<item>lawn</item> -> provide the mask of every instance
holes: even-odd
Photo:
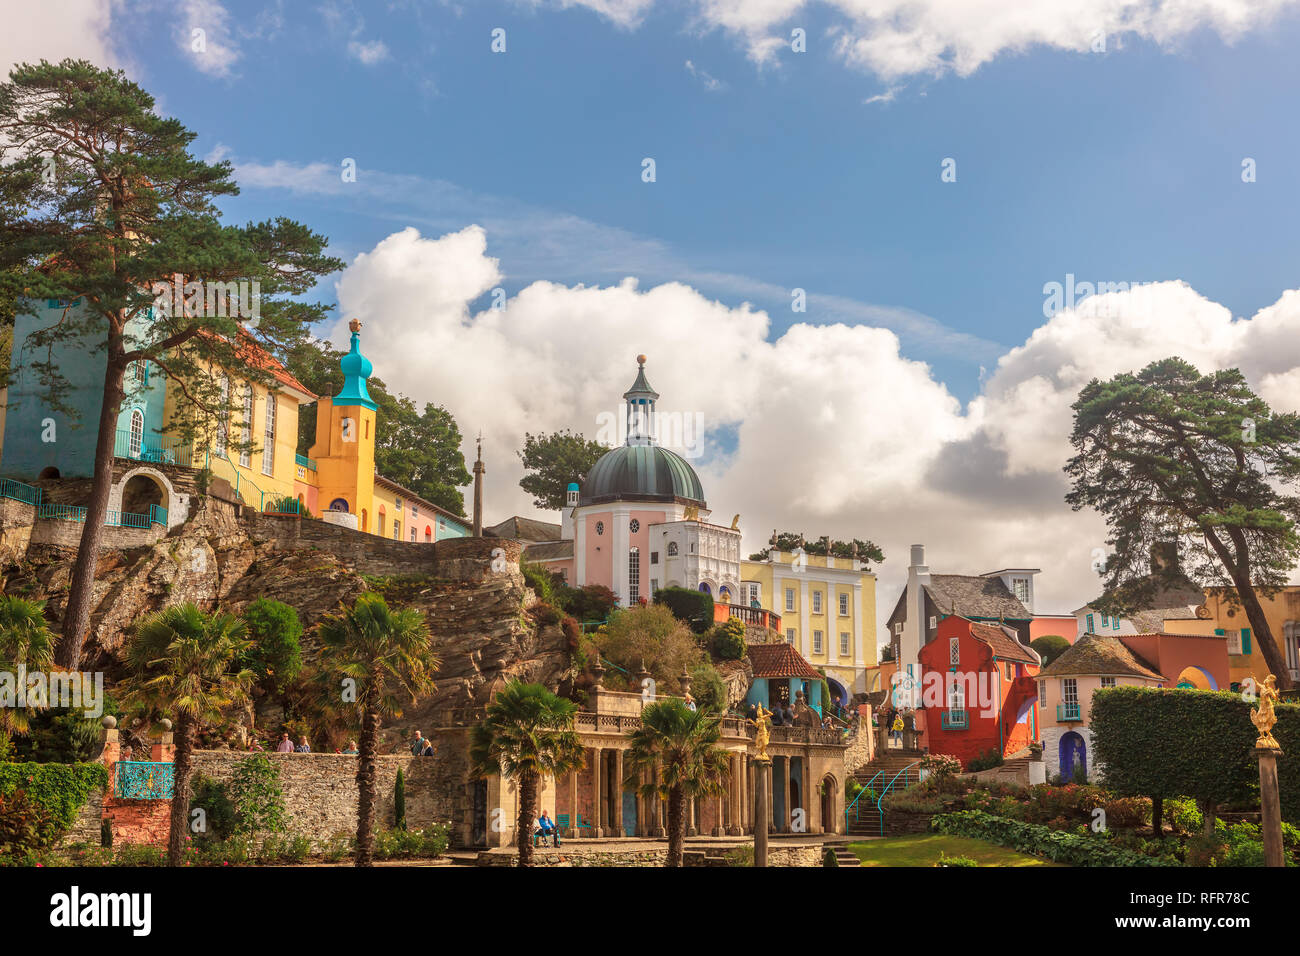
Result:
[[[939,834],[921,834],[849,844],[849,850],[855,854],[864,866],[907,867],[931,867],[938,861],[941,852],[951,856],[964,856],[974,859],[982,866],[1059,866],[1056,863],[972,838]]]

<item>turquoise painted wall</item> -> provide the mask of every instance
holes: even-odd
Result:
[[[745,704],[756,706],[760,704],[767,708],[769,704],[769,690],[767,678],[756,678],[751,684],[745,700]]]
[[[106,361],[102,350],[85,341],[64,341],[49,349],[27,342],[32,333],[56,324],[63,315],[63,304],[55,300],[27,301],[25,310],[16,316],[11,361],[11,380],[4,435],[4,473],[20,479],[35,479],[45,468],[57,468],[62,477],[91,477],[92,472]],[[165,378],[156,367],[149,367],[146,384],[130,389],[119,416],[118,430],[127,431],[133,407],[145,413],[145,443],[163,426]],[[52,361],[68,382],[69,390],[62,400],[74,409],[74,414],[52,410],[32,361]],[[128,335],[146,328],[149,318],[141,317],[128,326]],[[74,303],[73,310],[86,309],[84,303]]]

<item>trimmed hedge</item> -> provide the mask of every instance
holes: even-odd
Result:
[[[713,626],[714,604],[713,597],[708,593],[680,587],[670,587],[658,590],[654,597],[654,603],[666,605],[677,619],[685,623],[697,634],[704,634]]]
[[[1189,796],[1219,805],[1258,804],[1258,766],[1254,745],[1258,735],[1249,717],[1253,707],[1239,693],[1119,687],[1096,691],[1093,699],[1090,723],[1097,760],[1104,766],[1106,788],[1122,794],[1170,798]],[[1300,753],[1300,705],[1276,704],[1277,722],[1273,732],[1286,755],[1277,761],[1282,817],[1289,822],[1300,823],[1300,761],[1290,755]]]
[[[16,842],[0,847],[0,852],[15,852],[52,845],[69,830],[93,789],[103,790],[107,785],[107,769],[101,764],[49,764],[26,762],[22,763],[0,763],[0,802],[24,817],[24,821],[8,821],[16,826],[6,832],[23,834]],[[24,791],[24,798],[13,798],[18,791]]]
[[[1179,866],[1178,861],[1163,857],[1154,857],[1115,847],[1100,839],[1054,830],[1048,827],[996,816],[978,810],[967,810],[933,817],[930,827],[937,832],[980,839],[1019,851],[1045,857],[1053,861],[1079,866],[1116,867]]]

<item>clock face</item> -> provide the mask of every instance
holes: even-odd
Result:
[[[604,525],[603,521],[598,521],[596,524],[596,533],[599,535],[603,535],[604,531]]]
[[[630,523],[630,531],[634,533],[638,532],[640,527],[639,520],[633,519]]]

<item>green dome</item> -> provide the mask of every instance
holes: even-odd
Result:
[[[681,456],[656,445],[624,445],[608,452],[597,461],[582,484],[579,506],[620,500],[669,502],[682,500],[705,506],[705,501],[701,484],[694,470]]]

